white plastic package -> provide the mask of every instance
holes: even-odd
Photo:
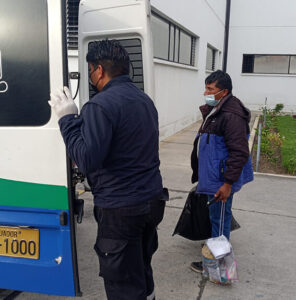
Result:
[[[230,253],[232,248],[230,243],[227,238],[223,235],[221,235],[221,236],[213,238],[208,239],[206,242],[207,245],[214,257],[217,259],[221,258]]]

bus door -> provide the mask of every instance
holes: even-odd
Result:
[[[6,289],[69,296],[80,295],[76,254],[73,212],[73,187],[71,175],[71,165],[66,156],[65,147],[60,133],[56,116],[52,114],[48,102],[51,93],[67,84],[67,66],[65,30],[65,0],[0,0],[0,138],[1,142],[0,153],[0,289]]]
[[[125,48],[129,54],[130,58],[130,76],[136,86],[143,90],[153,99],[154,95],[153,59],[152,46],[152,41],[150,25],[151,11],[149,0],[86,0],[80,1],[79,14],[78,44],[79,50],[79,69],[81,81],[79,94],[81,106],[94,95],[88,83],[89,68],[86,60],[86,56],[90,43],[107,38],[118,40]]]

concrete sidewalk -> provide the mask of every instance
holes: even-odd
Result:
[[[294,283],[296,275],[296,261],[295,256],[296,240],[295,236],[296,224],[296,178],[290,178],[261,175],[255,175],[255,180],[247,185],[234,197],[233,214],[242,227],[231,235],[231,240],[237,260],[240,280],[229,287],[218,286],[207,281],[203,281],[201,275],[196,274],[188,268],[191,262],[195,260],[201,260],[200,242],[191,242],[178,236],[170,237],[169,235],[173,230],[183,207],[189,190],[193,187],[190,183],[191,176],[190,163],[190,155],[192,148],[192,143],[199,125],[195,124],[161,143],[160,151],[161,155],[161,168],[165,186],[170,190],[170,201],[167,206],[165,219],[160,228],[160,247],[155,259],[155,278],[158,283],[157,290],[158,299],[228,299],[296,299],[296,287]]]
[[[153,263],[156,288],[156,295],[158,300],[216,299],[226,300],[249,299],[296,299],[296,261],[295,257],[296,241],[295,235],[296,225],[296,180],[292,178],[279,177],[262,175],[256,175],[254,182],[247,185],[234,197],[233,212],[242,228],[232,233],[231,240],[237,260],[240,280],[229,287],[218,286],[202,279],[201,275],[193,272],[188,268],[192,261],[201,259],[201,242],[193,242],[178,236],[171,236],[185,202],[188,192],[192,188],[191,181],[190,158],[193,140],[200,125],[196,123],[184,130],[160,143],[161,168],[164,184],[170,190],[170,200],[167,204],[164,220],[159,227],[159,249],[154,258]],[[85,193],[82,198],[86,200],[85,214],[83,223],[77,227],[78,250],[81,287],[83,294],[82,299],[106,299],[102,279],[98,277],[98,260],[93,249],[96,233],[96,227],[92,214],[92,198],[90,193]],[[54,299],[73,299],[65,297],[58,297],[27,293],[22,293],[17,299]]]

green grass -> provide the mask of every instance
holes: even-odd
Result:
[[[283,139],[283,142],[281,147],[282,159],[282,164],[285,169],[287,169],[288,173],[294,175],[296,174],[296,119],[295,119],[291,116],[277,116],[276,119],[276,126],[278,131]]]

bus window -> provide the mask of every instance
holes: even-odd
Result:
[[[0,83],[0,115],[0,126],[38,126],[46,124],[50,118],[50,108],[47,102],[50,98],[49,92],[50,88],[49,79],[49,67],[47,9],[47,0],[0,0],[0,69],[1,76]]]
[[[142,58],[142,51],[141,40],[137,38],[133,38],[135,39],[121,39],[117,41],[125,48],[129,55],[130,59],[130,73],[129,75],[134,84],[139,88],[144,91],[143,65]],[[92,98],[96,93],[91,87],[91,85],[89,85],[89,98]],[[92,43],[91,41],[89,45]]]

